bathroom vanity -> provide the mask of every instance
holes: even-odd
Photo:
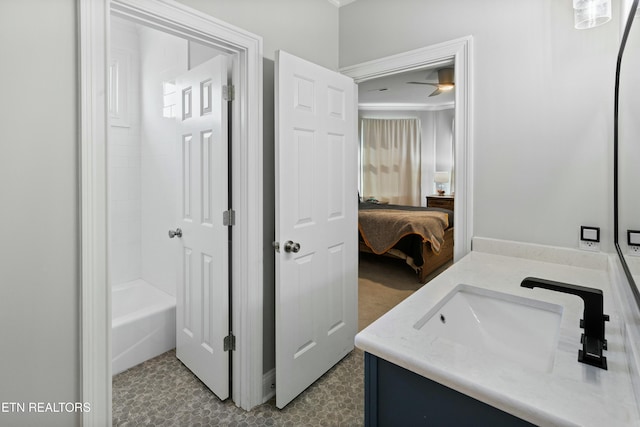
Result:
[[[370,426],[418,425],[453,426],[531,426],[534,425],[480,401],[410,371],[369,353],[365,353],[365,376],[366,380],[365,393],[365,425]]]
[[[608,254],[487,239],[474,239],[474,251],[437,277],[356,336],[356,345],[365,352],[365,425],[510,425],[575,426],[640,426],[640,417],[634,392],[625,342],[624,321],[618,307],[618,292],[610,282]],[[579,326],[583,313],[583,301],[577,296],[540,289],[525,289],[519,285],[528,275],[603,290],[605,311],[610,319],[606,324],[607,350],[603,351],[608,361],[608,370],[577,362],[582,330]],[[464,319],[464,311],[475,313],[470,318]]]

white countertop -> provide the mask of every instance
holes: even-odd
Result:
[[[640,417],[633,392],[623,340],[623,320],[615,306],[605,262],[567,262],[567,265],[515,257],[521,255],[514,250],[514,257],[474,251],[455,264],[357,335],[355,344],[363,350],[532,423],[543,426],[640,426]],[[561,305],[563,309],[559,338],[552,371],[544,373],[511,361],[480,357],[467,347],[435,337],[429,337],[413,326],[458,284],[466,284]],[[581,347],[579,321],[582,317],[583,303],[579,297],[547,290],[522,288],[519,283],[527,276],[531,276],[602,289],[604,294],[604,313],[610,315],[610,321],[605,323],[608,350],[604,351],[608,364],[608,371],[577,362],[578,351]],[[588,268],[583,265],[592,265],[596,268]]]

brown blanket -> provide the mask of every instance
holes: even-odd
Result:
[[[403,237],[412,234],[416,234],[422,237],[423,242],[430,242],[433,252],[438,254],[444,239],[444,232],[448,225],[448,217],[446,213],[435,211],[408,211],[379,209],[370,211],[368,210],[360,211],[358,225],[363,239],[375,254],[383,254],[393,247]]]

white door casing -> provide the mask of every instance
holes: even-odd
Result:
[[[282,408],[352,350],[357,326],[357,154],[355,106],[355,84],[351,78],[301,59],[280,50],[276,54],[276,146],[275,150],[276,190],[276,241],[280,243],[276,258],[276,406]],[[287,251],[287,241],[293,242],[291,250]],[[295,244],[300,244],[297,253]]]
[[[236,404],[247,410],[262,403],[262,351],[263,247],[254,244],[256,236],[261,236],[263,228],[263,166],[262,129],[263,43],[261,37],[217,19],[207,14],[171,0],[77,0],[78,17],[79,105],[79,165],[80,171],[81,273],[81,400],[92,402],[92,411],[82,413],[82,424],[86,426],[111,425],[111,341],[110,290],[107,285],[106,198],[106,142],[108,133],[106,103],[110,13],[177,34],[205,45],[220,48],[238,57],[238,73],[233,120],[233,194],[238,215],[232,231],[234,238],[232,269],[236,291],[233,295],[233,313],[238,351],[233,352],[233,399]]]
[[[473,228],[473,175],[474,119],[473,108],[474,102],[473,93],[474,70],[473,63],[473,36],[466,36],[460,38],[346,67],[339,69],[342,73],[353,78],[358,83],[376,78],[432,66],[453,60],[455,73],[455,106],[454,129],[456,188],[456,208],[454,212],[454,261],[456,262],[471,251],[471,241],[474,233]]]
[[[177,357],[221,399],[229,397],[229,353],[224,350],[223,341],[229,332],[229,260],[228,227],[223,224],[223,211],[228,210],[228,156],[227,101],[222,97],[223,86],[227,84],[227,64],[225,56],[220,55],[188,71],[176,79],[178,106],[177,160],[179,164],[178,189],[178,225],[183,235],[176,240],[178,269],[176,323]]]

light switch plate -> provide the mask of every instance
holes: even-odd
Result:
[[[580,231],[580,235],[579,248],[583,250],[598,252],[600,251],[600,228],[598,227],[581,226]]]
[[[640,256],[640,230],[627,230],[627,234],[628,254],[634,256]]]
[[[599,227],[595,227],[581,226],[581,229],[580,240],[584,241],[595,242],[599,242],[600,240],[600,229]]]

